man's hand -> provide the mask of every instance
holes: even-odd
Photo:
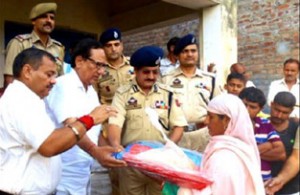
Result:
[[[281,177],[275,177],[273,178],[268,180],[264,182],[265,186],[266,194],[271,195],[272,195],[276,192],[280,190],[283,186],[284,185],[283,181]]]
[[[216,73],[215,65],[216,67],[215,63],[210,63],[207,67],[207,71],[212,73]]]
[[[90,115],[94,120],[94,125],[102,123],[108,119],[108,118],[112,116],[116,116],[117,112],[117,111],[114,107],[105,105],[100,105],[102,106],[97,106],[90,114]]]
[[[120,152],[124,150],[124,147],[121,145],[114,145],[113,147],[116,151]]]
[[[122,160],[117,160],[113,155],[113,153],[118,152],[120,152],[121,151],[117,149],[110,146],[100,146],[102,147],[97,146],[95,148],[94,146],[90,152],[90,153],[102,166],[107,167],[122,167],[127,166],[126,162]]]

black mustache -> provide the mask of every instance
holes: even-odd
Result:
[[[51,23],[48,22],[43,25],[44,26],[48,26],[52,27]]]
[[[282,120],[282,119],[275,117],[273,117],[273,120]]]
[[[52,89],[54,85],[55,84],[51,84],[47,86],[47,88]]]

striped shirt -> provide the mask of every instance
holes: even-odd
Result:
[[[271,142],[280,141],[280,137],[277,133],[274,128],[271,124],[269,119],[261,118],[257,117],[254,119],[255,123],[255,127],[254,129],[255,133],[255,137],[257,144],[257,145],[262,144],[267,142]],[[264,181],[271,178],[271,166],[269,161],[266,161],[261,159],[261,173]]]

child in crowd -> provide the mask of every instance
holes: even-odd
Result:
[[[247,80],[246,79],[243,74],[235,73],[231,73],[227,76],[227,80],[226,83],[224,87],[226,89],[229,94],[237,95],[238,96],[241,91],[245,88]]]
[[[240,93],[239,96],[244,103],[249,113],[253,126],[256,140],[261,159],[261,173],[264,181],[271,178],[271,168],[270,161],[279,160],[284,160],[286,157],[283,144],[279,136],[271,124],[269,119],[263,118],[258,117],[257,115],[262,109],[266,102],[266,98],[261,90],[254,87],[244,88]],[[279,152],[276,157],[268,155],[268,152],[272,150]]]

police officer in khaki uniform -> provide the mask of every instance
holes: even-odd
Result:
[[[100,100],[101,104],[111,104],[114,95],[117,88],[122,85],[127,84],[133,79],[134,75],[133,67],[130,66],[129,59],[123,55],[123,44],[121,40],[121,33],[119,29],[115,28],[110,28],[101,34],[100,38],[100,42],[103,46],[104,51],[107,59],[106,74],[99,78],[98,85],[97,84],[98,89],[98,93]]]
[[[152,46],[145,46],[135,52],[131,58],[131,64],[134,68],[136,77],[132,83],[118,88],[112,102],[112,106],[116,108],[118,112],[117,117],[109,118],[109,126],[108,137],[111,145],[117,148],[122,148],[137,141],[146,140],[158,141],[164,143],[163,137],[159,130],[152,125],[144,109],[148,107],[155,109],[159,116],[159,121],[166,129],[170,130],[169,137],[176,143],[180,140],[187,122],[186,121],[176,94],[166,86],[156,82],[160,73],[159,68],[159,64],[160,60],[163,56],[163,52],[160,48]],[[119,169],[119,175],[120,191],[122,195],[129,194],[134,194],[139,195],[143,194],[154,195],[161,194],[160,186],[157,182],[141,173],[135,169],[131,168]]]
[[[122,85],[130,83],[134,79],[134,74],[133,67],[130,65],[128,57],[123,56],[123,44],[121,38],[121,33],[119,29],[115,28],[109,28],[101,34],[100,39],[100,43],[102,44],[107,61],[106,70],[105,74],[99,78],[98,82],[95,86],[101,104],[105,104],[110,105],[112,101],[114,95],[118,87]],[[107,145],[107,123],[103,123],[102,126],[101,136],[99,141],[101,145]]]
[[[33,7],[30,13],[29,19],[31,20],[33,26],[33,30],[31,34],[27,34],[19,35],[12,39],[9,43],[7,47],[6,59],[4,71],[4,88],[13,81],[13,69],[12,65],[15,58],[19,53],[25,49],[32,47],[48,51],[50,53],[56,58],[56,61],[58,73],[60,76],[63,72],[64,47],[60,42],[50,38],[49,34],[54,30],[55,24],[55,15],[57,7],[57,3],[40,3]]]
[[[94,86],[98,94],[99,99],[101,104],[105,104],[110,105],[117,88],[132,81],[134,74],[133,68],[129,62],[129,58],[123,55],[123,46],[121,34],[120,30],[116,28],[109,28],[100,35],[100,39],[99,41],[102,45],[105,55],[107,63],[105,67],[105,74],[99,78],[98,82]],[[119,194],[119,189],[118,185],[117,172],[112,170],[109,172],[110,176],[112,189],[112,194],[115,195]],[[107,130],[108,126],[107,122],[103,122],[102,127],[101,134],[99,138],[99,145],[108,145],[107,134]]]
[[[180,146],[202,152],[207,144],[209,137],[208,131],[204,123],[203,123],[207,114],[207,105],[210,100],[216,93],[215,86],[215,79],[213,75],[197,68],[198,58],[199,60],[198,48],[195,36],[191,34],[188,34],[180,39],[177,43],[174,52],[174,54],[178,56],[180,66],[174,70],[166,74],[162,78],[162,82],[172,87],[180,96],[180,101],[182,104],[182,108],[189,125],[182,139],[179,143]]]

